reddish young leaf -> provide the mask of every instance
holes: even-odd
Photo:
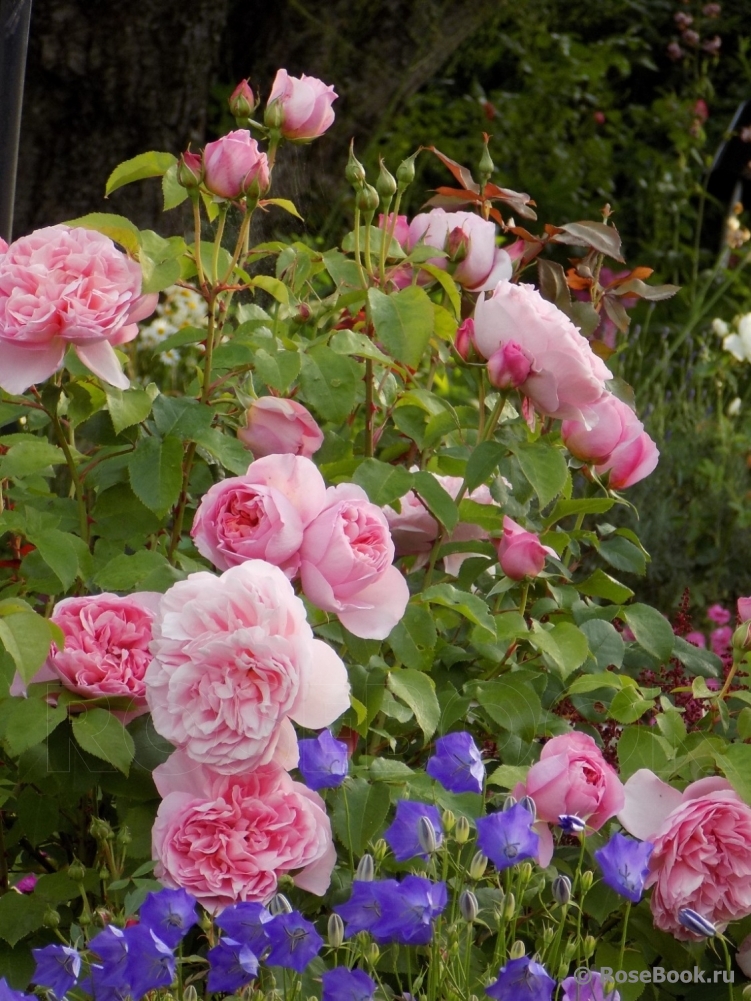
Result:
[[[435,147],[431,146],[426,148],[435,154],[448,168],[459,183],[467,190],[479,193],[479,187],[474,180],[470,171],[441,152]]]

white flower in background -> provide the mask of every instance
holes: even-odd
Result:
[[[736,333],[731,333],[723,338],[723,348],[740,361],[751,361],[751,313],[741,316],[736,322]]]
[[[737,416],[740,414],[742,407],[742,402],[740,397],[735,397],[730,403],[727,408],[726,412],[728,416],[732,417]]]
[[[157,306],[155,318],[148,324],[142,326],[138,346],[142,349],[152,350],[181,329],[188,327],[202,327],[206,324],[207,312],[207,305],[203,297],[191,289],[178,286],[172,286],[165,290],[164,297]],[[170,367],[176,366],[180,360],[180,353],[173,348],[159,355],[161,362]]]
[[[712,322],[712,329],[715,334],[721,337],[725,337],[729,332],[729,326],[726,321],[716,317]]]

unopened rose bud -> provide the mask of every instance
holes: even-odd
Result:
[[[508,389],[516,388],[524,383],[532,371],[532,363],[528,355],[520,345],[513,341],[508,341],[492,354],[487,363],[487,370],[489,381],[495,388]]]
[[[512,809],[518,802],[516,798],[511,794],[510,794],[505,797],[502,807],[502,812],[506,812]]]
[[[460,912],[465,921],[472,924],[477,918],[479,911],[479,907],[477,899],[474,893],[468,889],[464,889],[459,898],[459,906]]]
[[[372,856],[366,853],[360,860],[357,867],[354,878],[359,881],[373,881],[374,877],[374,861]]]
[[[415,160],[420,150],[402,161],[397,170],[396,175],[398,190],[404,191],[414,180],[415,176]]]
[[[417,828],[418,840],[424,852],[430,855],[436,851],[437,847],[437,839],[435,829],[429,818],[425,816],[419,818]]]
[[[688,29],[682,33],[682,39],[684,43],[690,46],[695,47],[701,39],[699,35],[694,29]]]
[[[469,237],[461,227],[456,227],[449,232],[446,244],[446,250],[448,254],[448,258],[451,263],[459,263],[466,259],[469,249]]]
[[[358,189],[362,188],[366,178],[366,172],[364,166],[354,155],[354,139],[350,144],[349,158],[345,170],[345,178],[354,188]]]
[[[382,157],[379,162],[380,164],[380,170],[378,178],[376,182],[376,188],[383,204],[387,206],[396,192],[397,188],[397,183],[395,178],[388,170]]]
[[[378,193],[372,185],[365,183],[357,195],[356,202],[357,206],[366,218],[373,216],[379,205],[380,201]]]
[[[202,155],[195,153],[186,150],[181,156],[178,162],[177,169],[177,180],[180,185],[189,190],[198,188],[202,182],[204,173]]]
[[[702,9],[704,16],[711,18],[715,18],[719,16],[721,12],[721,5],[718,3],[707,3]]]
[[[460,816],[457,820],[454,832],[454,840],[459,844],[464,844],[468,841],[471,831],[468,819],[464,816]]]
[[[345,929],[343,920],[340,915],[336,913],[332,913],[329,917],[327,925],[327,936],[330,947],[338,949],[341,946],[344,940]]]
[[[478,165],[479,172],[481,176],[488,180],[496,168],[490,156],[487,141],[484,146],[483,152]]]
[[[237,119],[242,120],[237,124],[244,124],[247,119],[251,116],[257,104],[252,90],[247,79],[240,82],[232,93],[228,100],[230,113]]]
[[[674,41],[668,44],[666,51],[669,58],[674,61],[679,61],[685,56],[685,52],[677,42]]]
[[[132,835],[129,828],[125,825],[120,828],[117,837],[117,844],[120,846],[125,847],[132,843]]]
[[[111,827],[106,821],[99,818],[94,818],[91,823],[90,828],[90,832],[93,838],[98,842],[103,842],[109,840],[113,837],[113,832]]]
[[[78,924],[82,927],[89,927],[92,923],[92,918],[91,914],[87,911],[83,911],[78,918]]]
[[[712,39],[707,40],[702,43],[702,50],[708,54],[713,56],[717,56],[721,50],[722,40],[719,35],[715,35]]]
[[[559,875],[554,880],[552,884],[552,895],[555,901],[560,905],[566,905],[570,902],[572,886],[571,881],[566,875]]]
[[[42,919],[43,927],[50,929],[55,929],[60,926],[61,917],[57,910],[50,907],[45,910]]]
[[[291,913],[293,909],[291,904],[287,898],[282,893],[277,893],[272,897],[267,906],[267,908],[272,915],[276,916],[287,913]]]
[[[83,864],[78,859],[74,859],[68,867],[68,875],[70,879],[77,883],[83,882],[86,874],[86,870]]]
[[[100,868],[98,875],[100,880],[106,883],[111,879],[111,875],[109,870],[106,865]]]
[[[509,954],[510,959],[520,959],[524,957],[526,953],[526,948],[524,942],[520,940],[516,940],[510,947]]]
[[[461,323],[457,329],[454,345],[457,353],[464,361],[468,361],[474,353],[474,318],[468,317]]]
[[[486,870],[488,863],[488,859],[482,852],[478,851],[473,857],[470,863],[469,870],[469,876],[473,881],[477,881],[482,878]]]
[[[684,30],[690,26],[693,22],[693,16],[687,12],[679,11],[674,14],[674,21],[680,30]]]
[[[592,887],[594,880],[594,874],[592,870],[586,870],[581,874],[580,881],[580,885],[582,893],[587,893]]]
[[[583,941],[583,950],[584,956],[587,960],[594,954],[597,942],[593,935],[587,935]]]

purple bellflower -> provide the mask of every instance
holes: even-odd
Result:
[[[45,947],[31,950],[37,964],[31,981],[36,985],[49,989],[58,999],[62,999],[67,992],[74,986],[79,976],[81,968],[81,958],[76,949],[67,946],[51,944]]]
[[[264,952],[268,948],[269,942],[265,927],[273,918],[268,909],[259,903],[251,902],[241,902],[224,909],[216,919],[216,923],[226,934],[232,940],[243,943],[249,947],[255,956],[261,958]]]
[[[619,894],[634,903],[638,903],[644,890],[645,881],[649,873],[649,862],[654,846],[650,841],[643,842],[627,837],[620,833],[615,833],[604,847],[594,852],[594,857],[602,871],[604,883]]]
[[[350,970],[344,967],[337,967],[322,973],[322,1001],[372,1001],[376,988],[376,984],[367,974],[360,970]]]
[[[520,958],[509,960],[499,972],[498,980],[486,988],[486,993],[498,1001],[550,1001],[557,984],[541,964],[531,961],[528,955]]]
[[[436,780],[448,791],[454,793],[470,792],[477,793],[482,792],[485,775],[485,767],[481,759],[480,752],[470,734],[463,731],[449,734],[436,740],[435,753],[427,762],[426,770],[429,775]]]
[[[329,729],[324,729],[316,738],[299,741],[299,769],[307,786],[313,790],[337,787],[343,783],[349,771],[349,763],[347,744],[334,738]]]
[[[442,843],[442,823],[438,808],[432,805],[408,800],[399,800],[396,805],[396,815],[392,823],[384,832],[384,837],[391,848],[397,861],[403,862],[415,857],[428,858],[420,838],[419,829],[420,820],[423,816],[430,822],[434,830],[436,847]]]
[[[301,974],[323,946],[323,940],[312,923],[308,921],[297,911],[276,915],[265,927],[271,946],[271,950],[265,961],[267,965],[291,968]]]
[[[239,991],[254,979],[258,971],[258,960],[248,945],[224,936],[217,945],[207,953],[210,966],[207,984],[208,991],[232,993]]]
[[[491,860],[498,870],[503,870],[523,861],[537,856],[540,842],[539,836],[532,828],[534,817],[525,807],[518,803],[507,810],[491,814],[486,817],[477,819],[476,824],[478,832],[477,846]]]
[[[174,949],[197,922],[196,900],[183,889],[164,889],[155,893],[149,893],[140,909],[140,922],[152,930],[165,944]]]

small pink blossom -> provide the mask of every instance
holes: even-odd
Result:
[[[698,648],[705,649],[707,645],[706,638],[704,634],[698,631],[693,631],[686,634],[685,640]]]
[[[447,212],[441,208],[435,208],[429,212],[416,215],[410,224],[405,250],[411,251],[420,243],[449,253],[455,263],[449,268],[455,281],[471,292],[479,292],[493,289],[499,281],[509,279],[512,274],[511,259],[504,249],[496,247],[496,225],[473,212]],[[446,257],[437,257],[428,262],[444,270],[448,267]]]
[[[737,601],[737,613],[740,620],[742,622],[748,621],[751,617],[751,597],[740,597]]]
[[[279,128],[285,139],[303,142],[311,141],[321,135],[334,123],[335,115],[331,106],[338,97],[332,86],[327,86],[319,79],[304,75],[299,78],[289,76],[285,69],[279,69],[276,75],[265,113],[267,125]]]
[[[293,779],[280,767],[271,763],[237,775],[223,776],[202,765],[198,765],[179,750],[154,770],[153,777],[162,799],[153,828],[153,856],[157,861],[155,875],[165,886],[184,889],[210,912],[219,912],[236,902],[267,902],[276,891],[279,877],[290,873],[297,886],[321,897],[326,891],[336,859],[330,824],[322,797]]]
[[[727,625],[730,621],[731,615],[730,611],[718,603],[716,603],[707,608],[707,618],[718,626]]]
[[[474,350],[474,345],[473,341],[474,335],[474,320],[469,316],[458,326],[455,338],[455,350],[464,361],[468,361]]]
[[[204,184],[209,191],[223,199],[237,199],[247,194],[254,188],[260,193],[266,192],[270,184],[269,166],[266,153],[260,151],[257,142],[246,129],[232,131],[206,146],[203,152]]]
[[[323,432],[307,409],[297,401],[269,396],[265,396],[253,401],[246,414],[246,425],[238,430],[237,436],[253,453],[256,459],[273,454],[286,454],[299,455],[309,458],[321,447],[324,439]]]
[[[731,626],[721,626],[714,630],[710,634],[710,644],[713,652],[720,657],[726,656],[729,652],[732,640],[733,632]]]
[[[498,554],[501,567],[505,575],[515,580],[538,576],[544,567],[546,556],[557,556],[553,549],[542,545],[537,534],[527,531],[508,516],[504,516],[502,537],[498,541]]]
[[[532,367],[531,359],[521,346],[514,341],[508,341],[492,354],[487,363],[487,372],[489,381],[494,387],[502,389],[512,389],[521,386],[529,377]]]
[[[0,257],[0,388],[11,394],[21,394],[33,384],[43,382],[61,367],[66,349],[72,345],[82,363],[104,381],[121,389],[129,386],[113,348],[131,340],[138,335],[137,321],[153,313],[158,298],[157,294],[141,295],[142,275],[140,266],[116,248],[108,237],[87,229],[58,225],[38,230],[13,242]]]

